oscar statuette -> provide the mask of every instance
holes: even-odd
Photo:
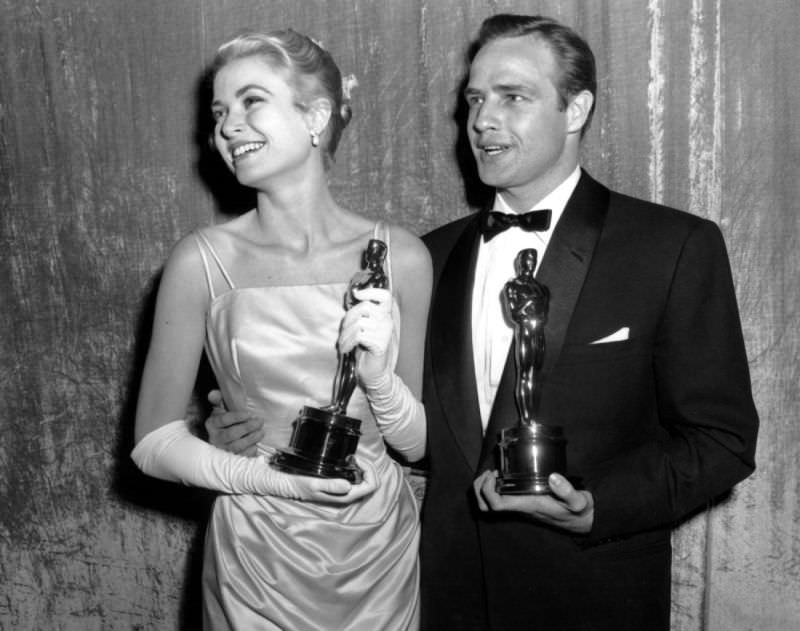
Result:
[[[361,421],[346,415],[348,403],[357,384],[356,363],[356,348],[346,353],[340,353],[337,370],[333,385],[333,396],[330,404],[322,408],[303,406],[293,424],[293,429],[288,447],[279,450],[272,459],[272,466],[284,472],[328,478],[344,478],[354,485],[363,481],[363,473],[355,463],[354,455],[358,444]],[[388,289],[388,280],[383,268],[387,247],[383,241],[371,238],[362,256],[362,269],[351,280],[344,298],[345,309],[349,309],[359,301],[353,296],[353,290],[369,288]]]
[[[500,469],[496,489],[499,494],[546,494],[550,492],[548,478],[551,473],[557,472],[562,474],[566,472],[566,441],[561,427],[538,422],[538,412],[542,386],[540,376],[545,350],[544,326],[546,322],[549,304],[549,290],[534,278],[538,255],[536,249],[523,249],[518,253],[515,263],[517,275],[505,284],[502,296],[505,313],[513,325],[514,335],[512,350],[515,354],[516,373],[515,396],[519,417],[516,426],[504,429],[499,434]]]

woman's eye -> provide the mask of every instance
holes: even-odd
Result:
[[[245,107],[249,107],[253,105],[263,101],[264,100],[260,97],[254,96],[246,96],[243,100]]]

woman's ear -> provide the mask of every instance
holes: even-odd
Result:
[[[307,125],[310,134],[318,136],[322,135],[330,119],[332,113],[332,109],[330,101],[324,98],[318,98],[309,103],[305,116]]]

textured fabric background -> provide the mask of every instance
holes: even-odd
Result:
[[[205,104],[198,84],[205,64],[217,45],[242,28],[294,27],[319,39],[360,83],[353,93],[354,114],[331,175],[335,194],[343,205],[402,224],[419,234],[461,215],[481,195],[459,160],[458,99],[465,45],[486,15],[504,10],[552,15],[578,28],[594,48],[599,62],[599,109],[585,141],[584,163],[596,178],[621,191],[680,207],[720,222],[729,246],[761,423],[757,473],[712,507],[683,524],[675,533],[673,629],[682,631],[787,630],[800,625],[800,473],[799,296],[800,80],[800,4],[793,0],[562,0],[518,2],[463,0],[102,0],[0,0],[0,497],[0,629],[197,629],[199,552],[208,495],[142,478],[128,463],[134,405],[159,271],[172,243],[196,225],[225,220],[221,209],[236,210],[248,202],[204,151]]]

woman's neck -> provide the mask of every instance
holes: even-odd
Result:
[[[256,228],[261,230],[265,242],[279,242],[290,249],[307,250],[313,249],[318,243],[330,241],[331,236],[342,221],[342,215],[346,213],[335,202],[325,182],[323,185],[309,185],[278,190],[262,191],[257,194],[257,211],[255,216]]]

